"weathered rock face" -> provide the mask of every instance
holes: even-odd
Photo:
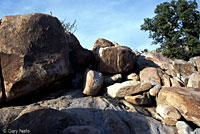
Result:
[[[95,58],[94,59],[94,54],[90,51],[86,49],[83,48],[80,44],[77,38],[71,33],[66,33],[67,41],[66,39],[66,43],[69,45],[69,51],[70,59],[72,66],[74,72],[77,73],[84,73],[88,67],[92,64],[94,64]]]
[[[129,71],[134,68],[133,67],[135,62],[136,57],[135,54],[130,48],[126,47],[116,46],[118,47],[112,47],[100,48],[97,50],[95,52],[97,56],[98,64],[98,70],[103,73],[115,74],[120,73],[125,73]]]
[[[200,103],[200,90],[199,88],[195,88],[177,87],[164,87],[166,88],[162,88],[158,95],[157,104],[167,104],[177,109],[183,116],[186,120],[191,121],[200,126],[200,108],[199,110]]]
[[[193,73],[193,74],[189,76],[189,81],[188,79],[187,87],[200,88],[200,73]]]
[[[151,84],[148,82],[141,83],[138,81],[126,81],[122,83],[115,83],[115,84],[108,87],[107,88],[107,93],[113,98],[118,98],[118,97],[120,98],[131,95],[132,94],[134,94],[149,90],[151,88]]]
[[[83,93],[87,95],[94,95],[92,96],[96,95],[101,88],[102,87],[104,78],[103,79],[103,74],[99,72],[91,70],[87,70],[85,74],[85,78],[84,89]]]
[[[196,70],[194,66],[190,63],[183,60],[173,60],[165,57],[159,53],[152,52],[150,53],[146,52],[137,57],[137,58],[136,62],[140,70],[145,68],[146,67],[153,67],[160,68],[167,71],[164,71],[169,75],[176,77],[179,75],[185,77],[192,74],[192,73],[196,72]]]
[[[0,45],[1,61],[1,65],[3,76],[5,88],[6,100],[8,101],[19,96],[29,93],[36,90],[41,87],[47,85],[53,81],[57,80],[63,77],[63,76],[67,76],[70,72],[70,63],[68,51],[68,44],[66,44],[66,40],[64,31],[58,19],[49,15],[43,14],[33,13],[33,14],[10,16],[6,16],[1,19],[0,32]]]

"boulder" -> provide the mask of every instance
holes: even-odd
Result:
[[[176,126],[178,130],[178,134],[195,134],[197,133],[193,133],[192,130],[192,129],[186,122],[182,121],[178,121],[176,124]]]
[[[169,70],[169,74],[174,76],[177,77],[178,77],[179,74],[181,77],[186,77],[192,74],[193,73],[197,72],[196,71],[195,67],[189,62],[182,60],[173,60],[175,61],[171,61],[173,62],[171,63],[173,67],[172,70]]]
[[[106,47],[119,46],[117,44],[108,40],[101,38],[100,38],[96,40],[93,46],[92,51],[96,51],[97,48],[102,47]]]
[[[126,81],[122,83],[116,83],[113,85],[107,87],[107,91],[108,95],[109,95],[113,98],[120,98],[134,94],[149,90],[151,88],[151,84],[148,82],[144,82],[142,83],[138,81]]]
[[[199,73],[200,71],[200,56],[196,56],[198,57],[189,58],[191,59],[189,60],[196,68]]]
[[[115,46],[111,47],[107,47],[103,48],[101,47],[95,51],[97,62],[98,60],[98,70],[103,73],[106,74],[113,74],[124,73],[128,72],[132,70],[136,59],[136,55],[135,54],[131,49],[127,47],[118,46]]]
[[[145,96],[141,95],[136,95],[134,96],[125,96],[125,100],[135,105],[144,105],[148,104],[148,100]]]
[[[149,82],[153,85],[157,85],[161,86],[161,79],[158,71],[160,71],[160,69],[152,67],[146,67],[148,68],[144,68],[141,72],[140,70],[139,78],[140,76],[140,81],[143,82]]]
[[[139,77],[136,73],[132,73],[128,75],[127,75],[126,79],[128,80],[139,81]]]
[[[69,46],[69,51],[70,59],[74,73],[84,73],[89,66],[95,64],[95,58],[93,53],[92,52],[92,51],[86,49],[81,46],[78,40],[74,35],[74,34],[67,32],[66,31],[66,35],[65,33],[67,39],[66,41]]]
[[[187,87],[200,88],[200,73],[193,73],[193,74],[189,76],[189,81],[188,79]]]
[[[2,75],[4,82],[5,93],[7,102],[15,98],[32,92],[42,88],[50,83],[66,76],[71,72],[70,65],[69,52],[69,45],[65,42],[70,38],[66,38],[64,30],[61,24],[58,19],[50,15],[44,14],[35,13],[31,14],[2,17],[1,21],[0,30],[0,55],[1,61]]]
[[[85,80],[83,94],[89,95],[93,96],[97,94],[101,88],[103,84],[103,74],[99,72],[91,70],[87,70],[85,74]]]
[[[192,74],[192,73],[196,72],[196,70],[193,64],[189,62],[183,60],[179,60],[175,59],[173,60],[163,56],[162,54],[155,52],[146,52],[144,53],[143,53],[137,57],[136,63],[139,69],[141,70],[147,67],[152,67],[161,68],[163,70],[169,75],[176,77],[179,75],[182,75],[180,76],[185,77]]]
[[[149,94],[152,96],[157,96],[161,88],[161,86],[159,85],[155,85],[154,87],[149,90]]]
[[[200,126],[200,108],[199,110],[200,104],[200,88],[196,88],[180,87],[163,87],[159,93],[158,96],[157,101],[157,105],[162,104],[166,104],[171,106],[177,109],[186,120],[191,121],[197,125]]]
[[[165,69],[170,68],[170,65],[171,59],[168,58],[163,56],[162,54],[155,52],[145,52],[139,55],[138,56],[136,61],[137,67],[138,65],[139,70],[141,70],[147,67],[152,67]]]
[[[171,106],[164,104],[160,104],[156,107],[156,111],[162,118],[163,123],[167,125],[175,125],[177,121],[181,118],[181,115],[178,111],[178,110]]]
[[[122,75],[120,74],[116,74],[111,76],[110,75],[104,76],[104,84],[107,85],[112,85],[112,84],[121,82],[122,78]]]

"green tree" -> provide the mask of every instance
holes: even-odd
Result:
[[[152,45],[153,44],[160,44],[160,50],[161,48],[163,54],[171,58],[176,58],[187,59],[190,57],[195,56],[200,54],[200,13],[197,9],[198,5],[196,1],[195,0],[191,1],[183,0],[173,0],[170,2],[165,2],[157,6],[154,12],[156,15],[152,18],[145,18],[144,20],[144,24],[141,25],[141,30],[149,31],[149,37],[153,39]]]

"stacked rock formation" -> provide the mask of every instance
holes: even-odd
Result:
[[[83,48],[77,38],[71,33],[65,32],[61,24],[57,18],[46,14],[35,13],[31,14],[10,16],[3,17],[0,21],[0,104],[2,104],[2,108],[0,108],[0,128],[3,133],[17,133],[13,131],[16,130],[20,133],[67,134],[75,133],[73,134],[133,134],[150,134],[178,134],[189,133],[200,134],[200,100],[200,57],[193,57],[188,61],[166,58],[162,54],[154,52],[155,51],[136,54],[129,48],[108,40],[100,38],[95,42],[91,51]],[[194,123],[191,126],[186,121]],[[54,89],[51,91],[47,90]]]

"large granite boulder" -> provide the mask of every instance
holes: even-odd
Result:
[[[98,70],[103,73],[106,74],[111,74],[124,73],[128,72],[132,70],[136,59],[136,55],[135,54],[131,49],[127,47],[118,46],[114,46],[112,47],[102,47],[98,48],[95,52],[97,61],[98,61]]]
[[[89,66],[94,64],[95,62],[94,54],[92,53],[93,52],[82,47],[78,40],[74,35],[74,34],[67,32],[66,35],[66,41],[69,46],[69,51],[70,59],[74,73],[84,73]]]
[[[9,16],[4,17],[1,19],[0,30],[0,55],[1,61],[2,77],[4,81],[4,86],[5,90],[4,95],[6,95],[6,101],[9,101],[15,98],[29,93],[45,86],[54,81],[66,76],[71,72],[70,67],[70,62],[68,50],[70,48],[66,42],[69,38],[66,39],[65,33],[63,28],[61,24],[58,19],[50,15],[44,14],[34,13],[32,14]]]
[[[157,105],[162,104],[166,104],[171,106],[177,109],[186,120],[191,121],[197,125],[200,126],[200,108],[199,110],[200,104],[200,88],[196,88],[178,87],[163,87],[159,93],[157,100]]]

